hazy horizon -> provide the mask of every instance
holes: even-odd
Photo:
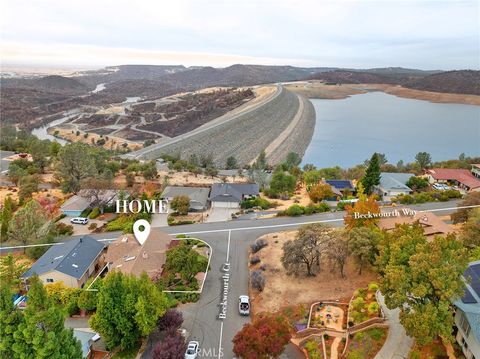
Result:
[[[480,5],[476,0],[409,0],[397,1],[353,0],[321,1],[307,0],[300,3],[292,0],[251,0],[236,2],[178,0],[174,2],[140,1],[133,7],[129,1],[49,0],[40,2],[7,0],[2,2],[0,55],[2,67],[97,68],[127,64],[202,66],[227,67],[234,64],[287,65],[302,67],[376,68],[385,67],[399,67],[431,70],[480,69],[480,26],[478,20]]]

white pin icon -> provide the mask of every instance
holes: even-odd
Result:
[[[133,225],[133,232],[135,237],[140,244],[142,246],[148,237],[151,229],[150,224],[147,220],[143,219],[141,219],[136,221]],[[140,226],[141,228],[143,225],[143,230],[140,230]]]

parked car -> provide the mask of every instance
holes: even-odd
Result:
[[[75,217],[70,220],[71,223],[76,224],[80,224],[84,225],[88,223],[88,218],[80,217]]]
[[[432,185],[432,188],[438,190],[445,190],[444,185],[439,183],[436,183]]]
[[[242,315],[248,316],[250,312],[250,308],[249,297],[246,295],[241,295],[239,298],[239,313]]]
[[[184,358],[187,359],[196,359],[198,355],[199,349],[199,343],[196,341],[190,341],[188,344],[185,354]]]

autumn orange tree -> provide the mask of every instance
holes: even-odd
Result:
[[[284,350],[291,338],[291,327],[286,318],[280,315],[269,315],[255,319],[253,323],[249,323],[244,325],[241,331],[236,334],[233,340],[234,346],[233,350],[236,355],[245,359],[261,359],[274,357],[278,357]]]
[[[368,196],[364,194],[362,186],[360,182],[357,188],[359,199],[353,206],[347,205],[345,209],[347,213],[344,219],[345,224],[348,230],[357,227],[372,227],[378,222],[378,218],[355,218],[355,213],[361,214],[361,215],[370,213],[372,214],[376,214],[380,213],[380,208],[374,196],[372,195]]]
[[[309,196],[312,202],[318,202],[322,201],[327,198],[331,198],[334,194],[332,190],[331,186],[325,183],[318,183],[310,188],[309,192]]]

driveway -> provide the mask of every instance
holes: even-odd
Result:
[[[102,227],[105,222],[100,220],[94,219],[90,219],[88,220],[88,224],[84,225],[80,224],[73,224],[69,221],[73,218],[71,217],[66,217],[62,219],[58,222],[73,226],[73,231],[74,229],[73,235],[84,235],[89,234],[93,231],[88,229],[89,227],[92,223],[96,223],[98,227]]]
[[[400,324],[399,314],[400,310],[398,308],[391,310],[386,307],[383,295],[378,294],[377,298],[386,316],[389,327],[388,336],[384,345],[374,358],[377,359],[393,359],[408,358],[411,349],[414,343],[413,338],[407,336],[404,327]]]
[[[156,213],[152,214],[151,226],[154,227],[164,227],[168,226],[168,224],[167,220],[168,214],[166,213]]]
[[[235,213],[239,210],[237,209],[212,207],[214,208],[211,208],[207,218],[206,218],[205,222],[209,223],[214,222],[221,222],[228,221],[232,219],[231,214]]]

